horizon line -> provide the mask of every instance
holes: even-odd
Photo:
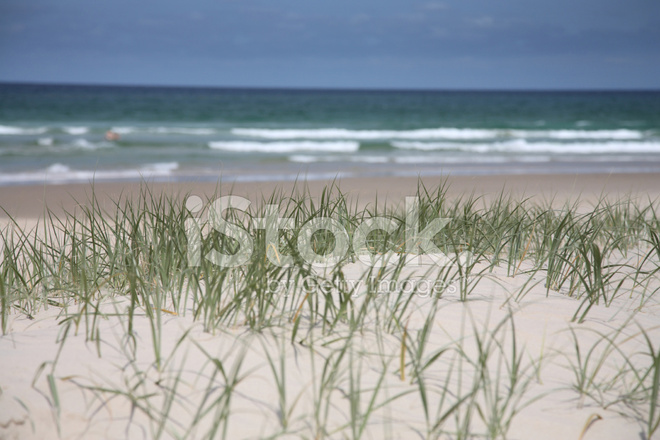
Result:
[[[28,86],[83,87],[119,88],[183,89],[248,90],[277,91],[303,91],[338,92],[488,92],[492,93],[503,92],[527,92],[546,93],[579,92],[593,93],[604,92],[660,92],[660,88],[580,88],[576,87],[548,88],[465,88],[461,87],[453,88],[430,88],[396,87],[389,88],[375,87],[348,87],[314,86],[303,87],[287,86],[260,86],[238,85],[187,85],[165,84],[144,84],[136,83],[132,84],[83,82],[79,83],[71,82],[43,82],[21,81],[8,81],[0,80],[0,86]]]

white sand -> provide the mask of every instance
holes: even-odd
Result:
[[[319,326],[310,326],[307,302],[301,308],[301,323],[294,343],[290,342],[291,315],[283,316],[281,326],[270,327],[261,334],[252,334],[240,321],[215,334],[205,332],[201,320],[194,320],[189,306],[184,317],[161,312],[161,368],[156,368],[151,321],[142,313],[134,316],[135,345],[125,338],[127,300],[108,296],[98,304],[107,317],[96,323],[67,321],[55,306],[28,319],[24,313],[11,314],[8,334],[0,337],[0,439],[180,438],[200,438],[225,417],[214,408],[228,408],[228,425],[220,424],[216,438],[261,438],[280,435],[284,438],[316,438],[319,419],[332,438],[353,438],[363,420],[352,426],[349,395],[361,395],[358,413],[365,413],[374,395],[374,410],[364,425],[363,438],[426,438],[428,433],[419,386],[415,380],[410,350],[405,353],[403,381],[400,369],[403,328],[381,331],[376,323],[394,299],[382,294],[376,302],[381,315],[372,309],[363,328],[355,334],[344,357],[338,355],[347,342],[348,328],[344,324],[333,334],[324,336]],[[487,372],[491,386],[481,388],[476,397],[487,419],[487,400],[506,395],[513,344],[511,321],[515,324],[516,349],[520,359],[520,379],[507,411],[517,408],[506,437],[512,439],[579,439],[586,426],[583,439],[642,439],[650,404],[621,401],[639,382],[630,366],[642,375],[651,362],[642,329],[658,351],[660,347],[660,296],[646,296],[641,289],[623,290],[611,306],[595,305],[581,324],[570,322],[580,302],[556,291],[545,292],[543,272],[535,273],[531,282],[524,263],[519,274],[509,278],[505,267],[498,267],[479,283],[464,303],[452,286],[442,296],[422,358],[423,364],[445,350],[424,372],[431,424],[472,386],[474,363],[478,360],[477,339],[492,343]],[[406,347],[415,347],[433,300],[415,295],[401,320],[406,324]],[[22,225],[34,224],[32,208],[21,205],[21,198],[37,190],[26,189],[26,194],[3,194]],[[441,426],[449,433],[467,417],[463,406]],[[574,389],[577,371],[585,371],[589,396],[582,396]],[[414,280],[434,279],[429,264],[409,271]],[[280,374],[283,360],[286,397],[282,414],[276,376]],[[359,280],[365,268],[353,263],[343,269],[347,279]],[[229,403],[222,400],[208,413],[202,411],[222,397],[233,379],[237,379]],[[659,194],[660,180],[645,179],[643,189],[653,196]],[[472,434],[485,433],[480,415],[472,412]],[[339,362],[331,378],[322,374],[327,363]],[[629,175],[628,185],[617,186],[620,194],[630,191],[636,181]],[[548,178],[521,180],[527,184],[543,186]],[[390,182],[390,187],[368,187],[382,194],[397,185]],[[68,305],[69,317],[78,312],[80,304]],[[583,192],[569,188],[560,200]],[[597,197],[598,179],[586,192]],[[651,280],[649,291],[660,289],[659,280]],[[226,379],[211,359],[221,360]],[[462,192],[472,185],[468,179],[458,186]],[[578,340],[582,358],[579,362],[574,340]],[[514,298],[523,288],[527,292],[518,302]],[[411,181],[396,194],[413,189]],[[480,188],[496,188],[486,179]],[[99,333],[86,334],[93,324]],[[520,185],[513,188],[523,194],[526,188]],[[62,189],[54,200],[64,200]],[[448,398],[439,409],[443,394]]]
[[[64,345],[57,344],[67,326],[57,321],[55,308],[40,313],[31,321],[23,315],[13,315],[9,334],[0,338],[0,438],[153,438],[158,431],[157,422],[144,415],[147,407],[155,420],[165,419],[164,439],[188,435],[195,439],[219,416],[210,413],[194,432],[186,431],[209,388],[209,380],[215,381],[210,398],[219,398],[226,380],[211,375],[214,368],[200,349],[221,360],[229,376],[242,352],[246,354],[239,375],[241,379],[232,395],[227,438],[263,438],[280,432],[278,393],[268,353],[279,370],[281,356],[285,358],[287,408],[291,411],[287,432],[291,438],[314,437],[315,392],[319,392],[325,356],[345,342],[332,342],[324,349],[318,339],[315,352],[300,344],[290,344],[288,332],[267,330],[263,335],[250,334],[240,324],[214,336],[204,331],[191,317],[162,314],[162,356],[164,361],[160,372],[155,368],[149,319],[137,316],[135,323],[137,350],[134,358],[123,337],[127,318],[109,318],[99,323],[101,344],[85,340],[85,324],[81,323],[77,335],[72,324]],[[639,353],[646,349],[639,328],[646,330],[657,349],[660,341],[660,304],[657,295],[646,300],[640,311],[640,295],[622,295],[610,307],[595,306],[581,325],[570,322],[579,302],[553,291],[547,297],[539,274],[539,282],[519,302],[507,301],[527,279],[527,276],[506,277],[506,269],[498,269],[489,278],[481,281],[465,303],[450,288],[440,301],[426,351],[427,358],[440,349],[460,347],[476,360],[475,332],[488,339],[497,325],[512,313],[519,350],[522,354],[523,377],[529,380],[528,387],[521,387],[521,402],[538,399],[523,408],[513,419],[508,437],[512,439],[578,439],[585,425],[595,413],[600,417],[588,430],[585,439],[643,438],[639,409],[628,408],[624,403],[613,404],[605,410],[589,397],[583,399],[572,389],[575,380],[571,365],[577,362],[571,328],[579,340],[583,356],[595,344],[600,355],[609,346],[601,337],[608,334],[616,348],[604,361],[593,380],[603,390],[602,401],[613,402],[625,391],[623,384],[634,382],[632,376],[615,381],[615,387],[608,390],[605,384],[614,377],[626,358],[641,368],[650,359]],[[351,437],[348,394],[351,371],[355,377],[361,370],[360,387],[367,392],[360,399],[364,412],[385,364],[384,380],[375,401],[378,405],[400,393],[408,393],[375,411],[366,425],[365,438],[415,438],[425,432],[423,408],[417,386],[411,384],[412,365],[406,366],[405,380],[399,374],[401,335],[376,332],[368,325],[353,341],[354,360],[352,370],[347,355],[338,369],[339,375],[326,401],[328,426],[337,430],[332,437]],[[426,372],[429,406],[433,416],[439,403],[439,387],[444,383],[455,355],[442,356]],[[416,340],[430,307],[430,300],[416,296],[406,315],[408,343]],[[511,354],[511,328],[507,323],[496,337],[504,342],[504,350],[494,350],[490,364],[490,374],[496,376],[497,360]],[[297,339],[308,341],[318,338],[330,341],[338,336],[322,336],[320,329],[300,329]],[[46,376],[52,373],[59,398],[59,416]],[[123,310],[128,303],[103,301],[103,311]],[[362,269],[357,263],[345,268],[346,277],[358,279]],[[469,387],[471,368],[465,360],[460,368],[464,375],[463,391]],[[449,388],[458,392],[458,364],[455,363]],[[168,403],[164,397],[176,386],[176,397],[164,418]],[[598,367],[601,358],[594,355],[587,369],[588,374]],[[473,433],[483,431],[478,415],[473,416]],[[447,430],[455,423],[451,418],[444,426]],[[429,266],[422,266],[417,273],[423,273]],[[389,301],[386,294],[379,301]],[[505,385],[507,374],[501,373]]]

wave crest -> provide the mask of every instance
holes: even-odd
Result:
[[[570,154],[581,154],[654,153],[660,153],[660,143],[656,142],[583,142],[577,143],[527,142],[523,138],[506,142],[484,143],[474,143],[428,142],[392,142],[393,147],[401,149],[429,151],[440,151],[438,150],[484,153],[498,152],[503,153],[547,153]]]
[[[305,129],[271,129],[249,128],[235,128],[230,131],[236,136],[257,137],[267,139],[309,139],[396,140],[461,140],[465,141],[476,140],[492,140],[512,138],[521,138],[571,140],[589,139],[608,140],[631,140],[642,139],[644,136],[643,132],[628,129],[606,130],[524,130],[465,128],[450,128],[436,128],[409,130],[354,130],[339,128]]]
[[[359,143],[355,142],[311,142],[307,141],[295,142],[256,142],[234,141],[215,141],[208,144],[210,148],[225,151],[243,153],[253,152],[272,153],[287,153],[303,151],[314,152],[324,152],[349,153],[358,151],[359,147]]]

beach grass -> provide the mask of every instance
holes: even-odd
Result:
[[[13,323],[46,314],[62,328],[58,357],[46,366],[47,396],[55,421],[63,417],[62,387],[71,386],[88,396],[90,422],[119,401],[130,408],[130,417],[119,419],[128,433],[142,416],[152,438],[234,438],[245,430],[252,438],[386,438],[407,435],[419,438],[508,438],[519,414],[550,394],[570,389],[577,407],[593,405],[602,410],[612,410],[639,425],[646,438],[653,438],[660,424],[660,350],[656,328],[640,324],[636,319],[658,295],[660,270],[660,223],[653,200],[600,198],[596,203],[521,200],[503,191],[491,199],[470,195],[448,198],[447,183],[431,190],[421,182],[410,203],[370,203],[364,208],[333,183],[315,197],[302,184],[288,194],[278,189],[242,209],[225,209],[222,225],[202,215],[222,194],[220,190],[201,201],[204,209],[192,213],[184,197],[152,193],[146,184],[137,198],[119,198],[107,213],[93,195],[75,210],[58,217],[47,211],[35,228],[24,228],[11,217],[1,231],[0,290],[1,334],[11,335]],[[570,302],[571,314],[564,322],[569,343],[564,352],[541,349],[540,354],[526,349],[517,328],[518,312],[532,295],[549,304],[559,298]],[[61,372],[59,353],[80,336],[99,358],[110,355],[118,377],[92,379]],[[312,263],[298,250],[307,242],[319,257],[331,256],[341,240],[324,228],[304,238],[305,224],[329,218],[349,236],[349,251],[324,267]],[[612,312],[629,299],[633,304],[623,325],[611,333],[589,327],[594,310]],[[274,245],[259,221],[274,215],[289,219],[290,227],[276,232]],[[362,224],[378,216],[382,227],[365,234],[363,249],[351,249]],[[540,380],[547,366],[555,363],[568,372],[566,383]],[[499,285],[509,289],[495,304],[484,300],[483,285],[488,292]],[[460,311],[455,334],[445,326],[447,308]],[[429,264],[430,247],[444,254],[447,265]],[[169,330],[173,321],[189,326],[173,340]],[[253,245],[248,261],[241,261],[239,251],[248,239]],[[438,221],[430,239],[420,238],[418,233]],[[388,265],[360,266],[360,255]],[[417,231],[410,232],[411,206],[414,210]],[[479,302],[489,305],[477,316],[472,308]],[[406,419],[402,408],[413,408],[414,417]],[[200,241],[193,247],[191,231],[199,233]],[[433,289],[425,291],[420,281],[432,282]],[[261,393],[274,398],[255,404]],[[222,255],[223,266],[208,255]],[[34,387],[43,379],[37,372]]]

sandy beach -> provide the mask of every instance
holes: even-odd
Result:
[[[3,2],[0,11],[0,440],[660,440],[660,2],[582,1],[560,6],[539,1],[463,2],[441,0],[356,2],[207,1],[111,2],[29,0]]]
[[[439,185],[447,184],[449,196],[461,196],[473,193],[480,196],[493,196],[502,192],[515,194],[521,198],[550,199],[561,201],[578,198],[593,201],[602,196],[614,197],[629,194],[639,197],[655,199],[660,195],[660,175],[655,173],[634,174],[554,174],[424,177],[422,181],[428,188],[435,188]],[[134,183],[104,183],[84,184],[38,185],[21,185],[0,187],[0,218],[38,218],[42,216],[46,207],[56,214],[74,210],[79,204],[87,202],[93,191],[102,208],[110,210],[114,208],[114,201],[120,198],[137,194],[144,185]],[[154,194],[163,193],[182,198],[187,195],[211,196],[217,192],[224,194],[233,193],[257,202],[278,188],[287,194],[297,185],[293,182],[282,181],[237,183],[220,181],[216,183],[201,182],[148,183],[148,187]],[[415,194],[420,179],[413,177],[391,177],[338,179],[341,190],[364,205],[379,199],[399,203],[406,197]],[[311,180],[297,187],[307,186],[313,195],[319,195],[323,188],[330,184],[330,180]]]
[[[467,248],[476,258],[439,267],[432,252],[388,253],[405,262],[375,270],[358,257],[324,268],[293,265],[304,276],[292,284],[267,247],[260,262],[225,271],[204,264],[193,273],[166,243],[177,243],[176,226],[164,226],[143,242],[126,232],[126,247],[153,246],[139,255],[134,266],[117,264],[120,241],[101,251],[97,228],[82,218],[68,239],[20,247],[16,241],[2,259],[3,334],[0,338],[0,439],[53,438],[407,438],[610,439],[660,438],[657,379],[660,375],[660,247],[655,243],[660,182],[658,174],[526,175],[424,178],[428,190],[446,184],[446,190],[438,200],[421,198],[420,206],[438,209],[461,204],[473,194],[478,199],[474,207],[458,209],[447,227],[461,239],[452,243],[457,254]],[[26,228],[23,237],[44,236],[28,229],[44,218],[45,206],[59,220],[89,204],[91,185],[0,186],[0,228],[5,246],[12,235],[9,217]],[[357,213],[353,218],[338,209],[329,213],[345,226],[377,203],[402,209],[406,197],[419,195],[417,178],[344,179],[337,184]],[[258,205],[277,189],[290,195],[293,182],[268,182],[214,185],[181,182],[148,184],[152,195],[166,194],[182,205],[185,196],[241,195]],[[102,183],[93,187],[100,209],[113,215],[118,197],[139,198],[140,184]],[[306,185],[317,206],[344,206],[320,199],[328,181],[310,181]],[[88,246],[75,255],[75,234]],[[511,196],[505,208],[497,207],[500,193]],[[148,220],[134,218],[136,232]],[[25,282],[16,276],[23,266]]]

